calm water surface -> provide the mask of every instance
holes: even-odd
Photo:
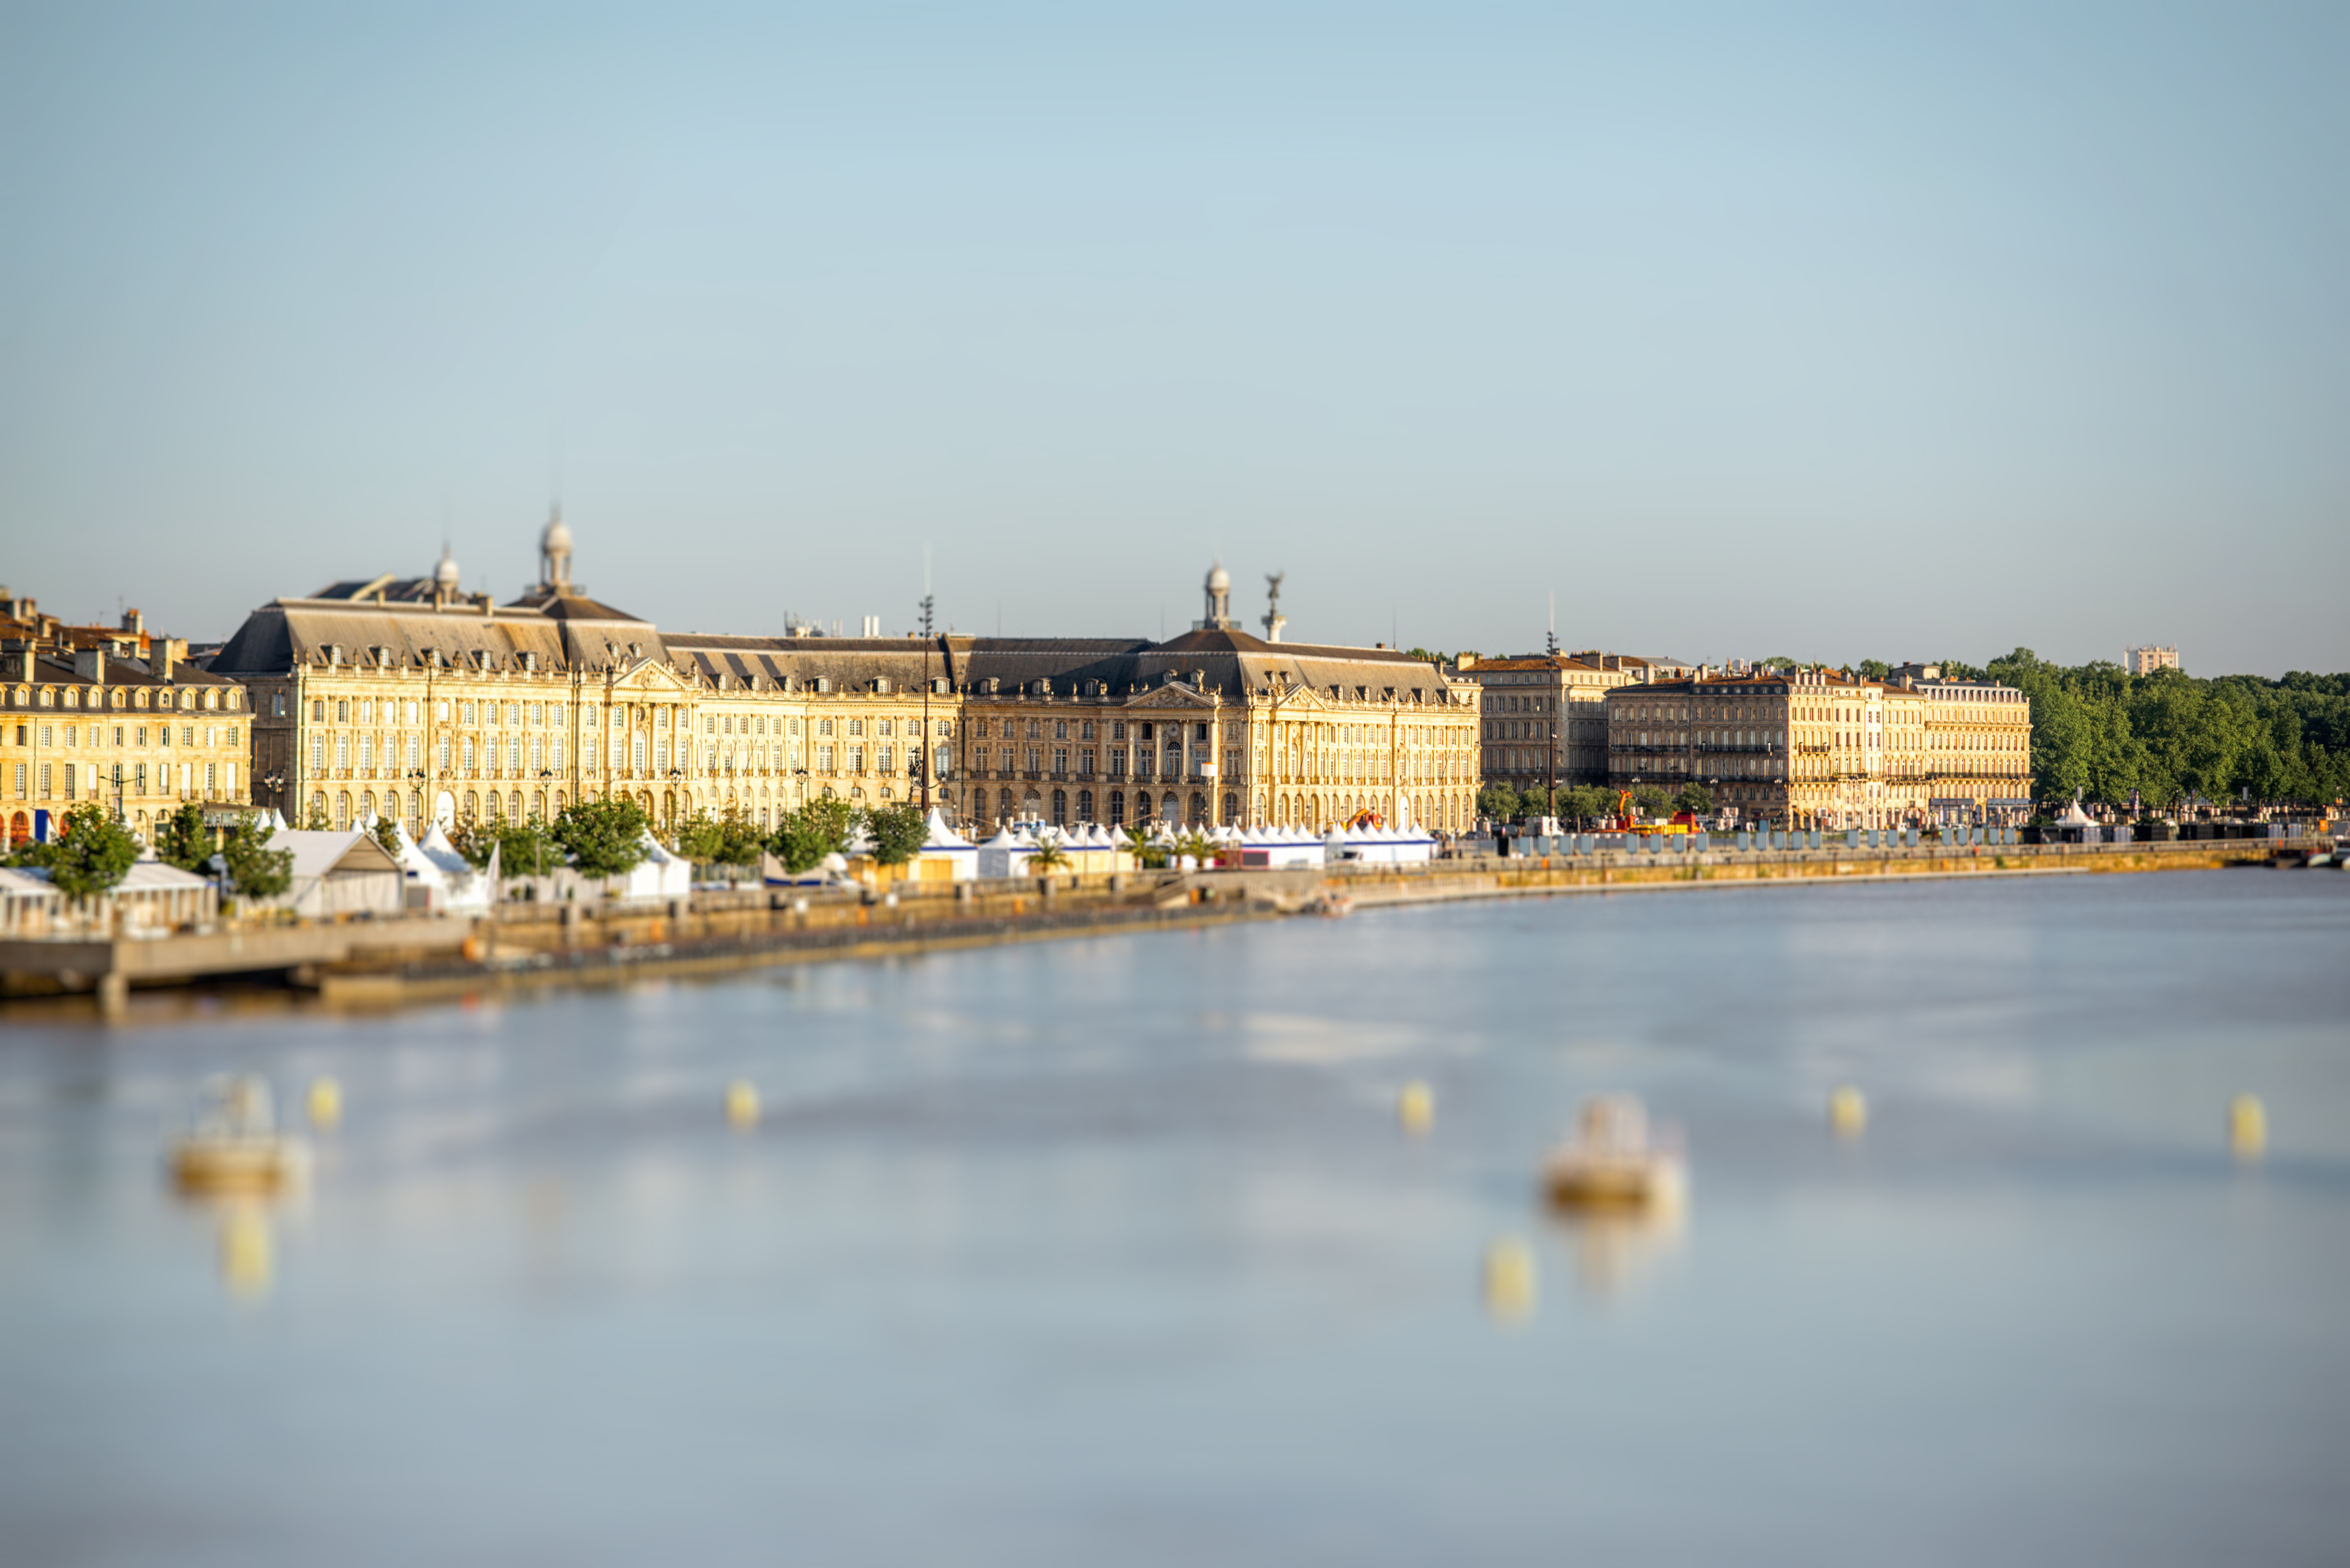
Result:
[[[1543,1556],[1634,1563],[2343,1563],[2350,1535],[2350,876],[2249,872],[1568,898],[1057,944],[360,1018],[154,1006],[122,1029],[8,1015],[0,1033],[0,1558],[13,1563],[562,1562],[1430,1563]],[[348,1103],[307,1197],[243,1215],[176,1199],[159,1178],[160,1125],[205,1073],[264,1070],[290,1104],[316,1074],[339,1077]],[[1534,1164],[1586,1093],[1634,1088],[1687,1139],[1693,1198],[1679,1226],[1596,1229],[1547,1217],[1533,1199]],[[1498,1322],[1479,1300],[1480,1258],[1507,1235],[1532,1244],[1540,1288],[1531,1316]],[[2270,1157],[2241,1168],[2224,1148],[2226,1102],[2246,1089],[2270,1107]],[[1437,1125],[1417,1141],[1396,1128],[1392,1096],[1413,1076],[1435,1085]],[[1844,1080],[1869,1091],[1866,1137],[1840,1144],[1822,1107]],[[733,1077],[760,1085],[767,1115],[753,1133],[728,1129],[720,1096]]]

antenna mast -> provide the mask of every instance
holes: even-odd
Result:
[[[916,765],[922,808],[926,817],[931,808],[931,754],[932,742],[930,705],[932,683],[930,674],[930,656],[932,639],[934,600],[931,589],[931,552],[927,545],[924,550],[923,596],[919,602],[923,641],[923,701],[921,729]]]

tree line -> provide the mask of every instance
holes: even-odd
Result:
[[[2217,803],[2246,796],[2257,803],[2313,805],[2334,804],[2350,793],[2350,675],[2290,672],[2279,680],[2244,674],[2199,679],[2172,669],[2137,677],[2108,660],[2062,668],[2020,648],[1978,670],[1960,664],[1946,665],[1945,675],[2003,680],[2027,694],[2033,727],[2031,758],[2035,794],[2043,801],[2087,800],[2126,805],[2134,789],[2147,807],[2168,807],[2199,799]]]

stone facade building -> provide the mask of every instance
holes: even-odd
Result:
[[[1606,700],[1607,691],[1652,677],[1659,667],[1647,659],[1591,650],[1575,654],[1551,654],[1500,659],[1463,656],[1461,672],[1482,689],[1480,767],[1485,781],[1506,784],[1521,792],[1546,788],[1555,775],[1559,787],[1607,784],[1610,774]]]
[[[1608,694],[1611,782],[1618,788],[1704,783],[1721,807],[1735,807],[1741,818],[1821,827],[1884,827],[1943,821],[2012,821],[2030,810],[2030,712],[2022,692],[1998,683],[1945,680],[1932,666],[1888,683],[1822,670],[1694,677],[1619,689]]]
[[[1452,829],[1466,826],[1477,786],[1477,686],[1396,651],[1263,641],[1237,628],[1221,566],[1208,577],[1206,616],[1172,640],[671,634],[588,596],[570,577],[571,535],[558,517],[542,536],[543,581],[512,605],[461,593],[452,562],[428,578],[355,580],[260,607],[212,662],[255,693],[255,767],[268,803],[341,825],[378,812],[421,824],[554,815],[574,800],[627,794],[658,821],[735,812],[763,826],[818,794],[871,805],[919,798],[923,791],[969,829],[1013,819],[1326,825],[1366,810]]]
[[[57,819],[74,805],[95,800],[113,808],[142,840],[151,840],[156,820],[192,801],[224,814],[250,804],[248,699],[239,683],[184,661],[184,644],[148,633],[132,610],[120,628],[62,627],[37,613],[32,600],[6,597],[9,634],[0,643],[0,823],[11,846],[42,836],[45,819]]]

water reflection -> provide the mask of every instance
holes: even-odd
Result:
[[[245,1522],[217,1556],[278,1563],[369,1558],[747,1561],[772,1554],[779,1520],[824,1561],[1388,1563],[1515,1555],[1567,1539],[1627,1560],[1735,1561],[1803,1515],[1846,1521],[1822,1561],[1997,1559],[2022,1528],[2050,1560],[2193,1563],[2249,1530],[2283,1558],[2326,1561],[2350,1532],[2335,1471],[2350,1439],[2350,1071],[2332,961],[2350,940],[2345,909],[2250,875],[2178,884],[1808,891],[1452,909],[1053,947],[371,1018],[236,1017],[88,1035],[18,1029],[0,1054],[0,1502],[13,1561],[178,1561],[177,1521],[214,1509]],[[176,1096],[221,1062],[249,1063],[308,1115],[318,1169],[309,1184],[183,1189],[157,1126]],[[1935,961],[1797,973],[1783,960],[1856,928],[1898,927]],[[265,1469],[192,1430],[188,1412],[234,1407],[281,1442]],[[2266,1096],[2268,1157],[2252,1180],[2230,1158],[2240,1088]],[[1649,1180],[1636,1202],[1597,1173],[1680,1163],[1700,1156],[1705,1190]],[[1850,1082],[1882,1102],[1864,1140],[1835,1136],[1830,1088]],[[2180,1270],[2180,1235],[2225,1250],[2226,1269]],[[1544,1152],[1582,1161],[1556,1204]]]

